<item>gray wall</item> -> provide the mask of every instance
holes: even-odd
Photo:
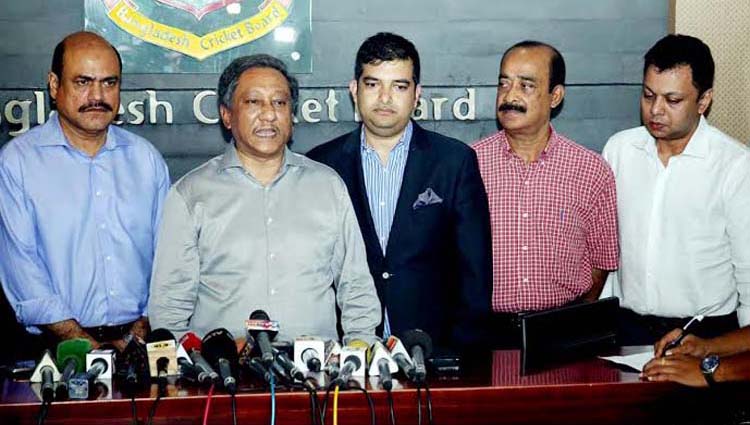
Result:
[[[416,44],[423,61],[422,79],[426,98],[446,97],[441,120],[434,121],[431,108],[424,126],[458,138],[468,143],[496,131],[494,100],[500,54],[512,43],[528,38],[546,41],[561,49],[568,66],[567,94],[563,111],[553,122],[558,130],[596,151],[600,151],[608,136],[619,130],[638,125],[638,98],[643,52],[668,31],[668,0],[535,0],[517,1],[495,0],[312,0],[314,73],[299,75],[302,88],[301,98],[324,100],[329,89],[335,89],[338,122],[330,122],[324,103],[319,123],[301,122],[296,126],[293,149],[303,152],[320,143],[354,128],[352,106],[345,89],[352,75],[355,52],[362,40],[377,31],[389,30],[404,35]],[[10,140],[9,131],[18,130],[19,125],[9,123],[8,115],[20,116],[22,110],[13,100],[30,100],[28,108],[32,124],[37,121],[35,91],[46,90],[45,78],[54,45],[67,33],[83,29],[83,1],[43,0],[3,1],[0,16],[0,146]],[[173,123],[166,126],[163,108],[158,110],[156,124],[124,125],[129,129],[150,139],[166,157],[174,179],[222,150],[224,144],[218,125],[201,124],[194,118],[192,100],[196,93],[215,87],[217,75],[133,75],[124,75],[123,102],[145,101],[143,109],[149,111],[147,89],[156,91],[157,99],[170,102],[173,108]],[[450,111],[451,102],[465,95],[467,87],[475,89],[476,115],[474,120],[458,121]],[[206,114],[215,116],[215,107],[207,100]]]

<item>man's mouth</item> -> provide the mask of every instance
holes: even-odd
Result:
[[[262,128],[254,131],[254,134],[259,137],[268,137],[266,138],[274,137],[278,134],[277,130],[273,128]]]

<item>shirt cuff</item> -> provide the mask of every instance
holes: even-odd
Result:
[[[744,327],[750,325],[750,306],[746,306],[740,305],[737,310],[738,322],[740,327]]]
[[[17,320],[25,326],[44,325],[60,322],[74,317],[68,306],[63,303],[58,297],[46,297],[44,298],[38,298],[27,300],[17,302],[15,306]]]

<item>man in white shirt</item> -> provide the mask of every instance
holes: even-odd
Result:
[[[651,344],[673,328],[682,326],[694,315],[706,315],[704,321],[690,332],[702,337],[713,337],[750,323],[750,176],[750,153],[745,146],[708,124],[704,116],[711,103],[713,91],[714,64],[709,47],[697,38],[681,35],[668,35],[656,43],[645,55],[643,87],[640,103],[643,126],[620,132],[611,137],[604,149],[603,155],[612,167],[616,177],[621,258],[621,267],[610,279],[614,293],[621,301],[619,340],[622,345]]]

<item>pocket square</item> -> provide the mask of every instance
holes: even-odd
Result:
[[[431,188],[427,188],[423,193],[419,194],[417,200],[413,204],[413,209],[416,210],[420,208],[434,204],[438,204],[443,202],[442,198],[439,197]]]

